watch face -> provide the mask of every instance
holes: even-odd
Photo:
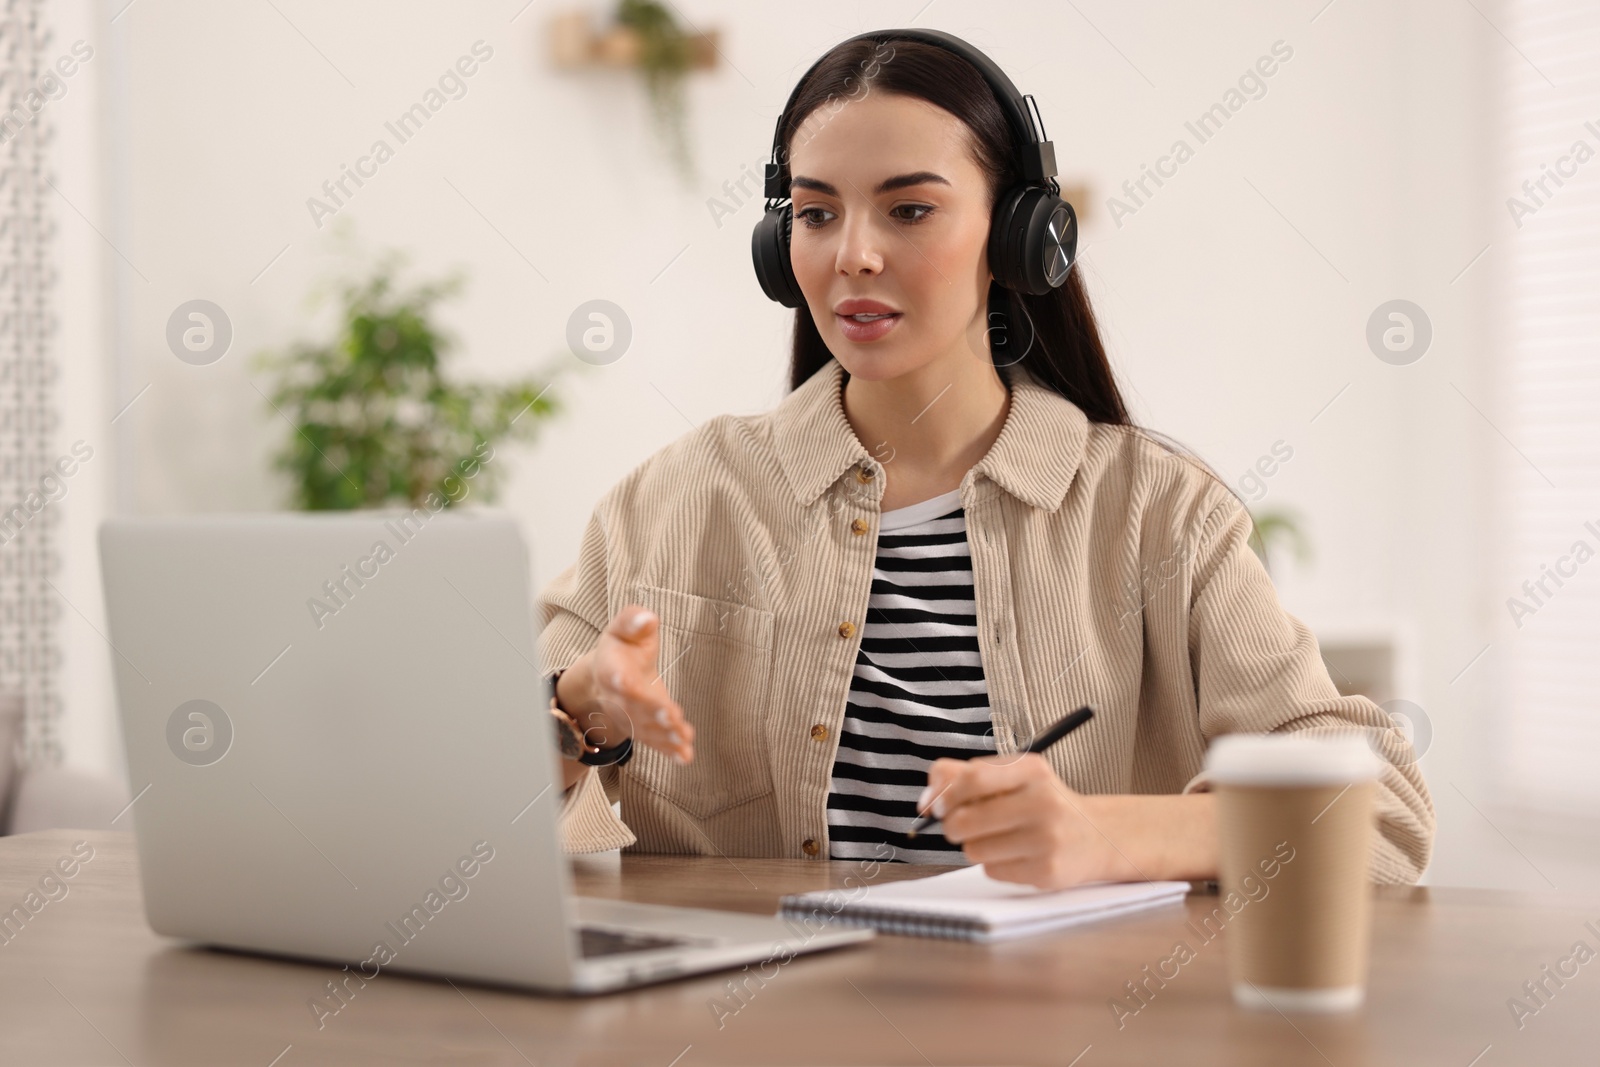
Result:
[[[1064,281],[1072,263],[1077,239],[1077,225],[1075,214],[1064,202],[1057,205],[1051,214],[1044,239],[1042,252],[1044,273],[1050,285],[1055,288]]]
[[[569,759],[579,759],[585,752],[577,735],[575,726],[568,717],[557,709],[552,708],[552,720],[556,732],[559,749],[563,757]]]

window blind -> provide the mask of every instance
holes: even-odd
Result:
[[[1510,798],[1529,807],[1600,816],[1600,561],[1600,8],[1590,0],[1510,0],[1490,12],[1513,47],[1495,47],[1491,54],[1504,64],[1500,179],[1511,224],[1507,262],[1506,325],[1499,375],[1506,436],[1520,455],[1507,450],[1503,497],[1508,517],[1504,609],[1511,621],[1506,694],[1510,713],[1504,766]]]

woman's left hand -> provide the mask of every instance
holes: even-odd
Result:
[[[920,811],[931,807],[947,840],[960,844],[969,861],[983,864],[987,874],[996,879],[1027,884],[1043,889],[1059,889],[1091,881],[1117,879],[1126,862],[1095,824],[1095,797],[1077,793],[1062,782],[1041,754],[986,755],[969,760],[938,759],[929,766],[929,785],[917,802]]]

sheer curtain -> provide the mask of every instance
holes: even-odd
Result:
[[[1507,543],[1504,605],[1499,607],[1509,642],[1509,733],[1505,770],[1513,798],[1528,806],[1600,817],[1600,447],[1600,61],[1600,7],[1591,0],[1507,0],[1497,19],[1513,48],[1505,50],[1502,178],[1511,228],[1501,402],[1507,438],[1515,446],[1503,474]]]
[[[53,135],[51,101],[62,84],[52,66],[56,51],[43,19],[43,0],[0,0],[0,692],[21,693],[25,706],[24,755],[29,762],[57,763],[61,760],[58,623],[64,609],[50,582],[60,569],[57,539],[59,480],[51,471],[60,456],[55,385],[60,373],[51,343],[58,326],[51,297],[57,274],[49,146]]]

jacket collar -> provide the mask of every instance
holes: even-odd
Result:
[[[1053,512],[1059,507],[1080,464],[1088,432],[1088,417],[1074,404],[1036,379],[1019,363],[1003,370],[1011,389],[1011,406],[998,437],[973,470],[992,479],[1011,495],[1038,509]],[[798,501],[806,507],[858,462],[882,468],[856,436],[845,414],[842,397],[844,377],[842,365],[833,358],[781,401],[774,413],[774,438],[780,464]]]

